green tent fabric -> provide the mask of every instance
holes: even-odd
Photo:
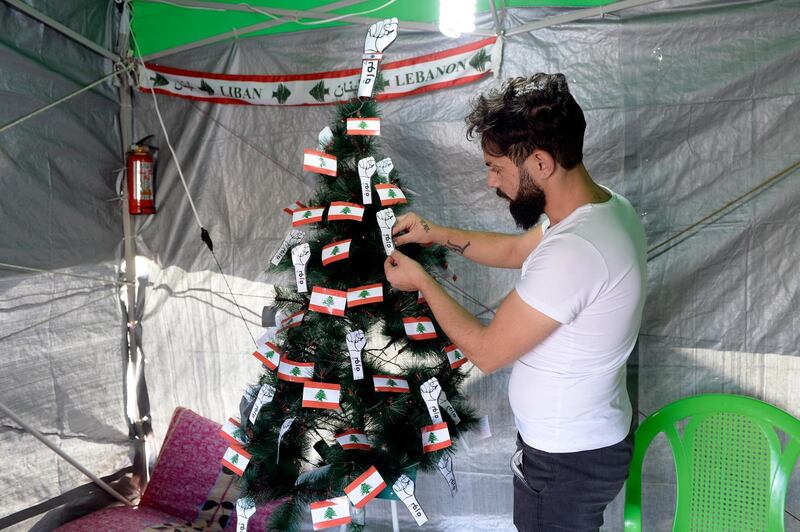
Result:
[[[326,12],[332,17],[347,14],[362,13],[385,5],[388,0],[368,0],[332,10],[327,6],[343,3],[329,0],[250,0],[246,3],[235,0],[207,0],[192,2],[194,7],[186,7],[154,0],[133,0],[134,15],[132,25],[138,45],[137,55],[145,56],[239,29],[270,21],[274,18],[256,11],[274,9]],[[398,0],[388,6],[366,15],[373,18],[398,17],[401,21],[412,22],[438,23],[439,5],[438,1]],[[319,19],[311,18],[299,19],[299,23],[289,16],[274,15],[291,21],[240,35],[249,37],[328,28],[352,24],[346,20],[319,24]],[[566,7],[592,7],[611,4],[615,0],[496,0],[496,8],[539,6]],[[253,11],[225,10],[214,9],[214,4],[229,4],[237,9],[252,5]],[[491,10],[489,0],[477,0],[477,13],[485,13]]]

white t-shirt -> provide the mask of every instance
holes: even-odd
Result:
[[[543,238],[524,263],[516,291],[526,303],[562,324],[548,337],[514,363],[509,385],[509,396],[518,431],[529,446],[548,452],[574,452],[595,449],[615,444],[624,439],[630,428],[632,412],[626,385],[625,363],[635,344],[639,330],[646,289],[646,240],[642,225],[636,212],[625,198],[610,191],[612,196],[607,202],[583,205],[553,227],[543,223]]]

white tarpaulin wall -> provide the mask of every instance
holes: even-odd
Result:
[[[506,41],[502,76],[563,71],[588,120],[585,165],[596,180],[627,196],[642,215],[650,243],[657,244],[800,159],[800,3],[788,0],[765,2],[661,2],[608,16],[513,36]],[[647,414],[675,399],[703,392],[739,393],[761,398],[800,417],[800,371],[798,314],[800,190],[797,171],[649,262],[649,292],[639,351],[638,408]],[[0,280],[0,394],[24,417],[103,476],[128,464],[122,386],[121,316],[113,288],[81,281],[3,271]],[[181,404],[220,422],[237,411],[240,394],[258,375],[258,364],[248,356],[253,344],[215,264],[204,246],[156,119],[151,95],[138,93],[135,100],[136,139],[153,132],[162,151],[157,198],[160,214],[136,220],[137,248],[150,264],[142,337],[155,437],[161,441],[173,409]],[[309,194],[300,163],[302,147],[314,147],[317,133],[331,119],[333,107],[282,108],[214,105],[158,96],[159,105],[198,210],[253,335],[259,332],[261,306],[268,302],[269,284],[289,282],[262,272],[289,224],[280,208]],[[114,195],[112,171],[119,163],[115,92],[106,87],[0,136],[2,262],[56,268],[116,279],[121,233],[117,204],[104,202]],[[383,103],[383,147],[416,197],[416,210],[437,222],[484,230],[513,231],[505,206],[487,187],[479,146],[465,141],[463,120],[471,97],[494,83],[490,81]],[[506,397],[507,369],[485,377],[475,370],[466,390],[475,405],[489,416],[494,438],[473,444],[454,459],[460,495],[453,501],[439,475],[421,475],[418,488],[433,530],[512,530],[509,459],[516,434]],[[102,64],[63,44],[50,48],[49,36],[33,35],[35,24],[0,4],[2,123],[59,95],[106,73]],[[363,28],[330,30],[225,42],[159,60],[159,64],[205,72],[287,74],[357,67]],[[0,432],[2,517],[82,484],[81,477],[4,419]],[[646,464],[644,507],[647,530],[670,528],[675,483],[669,456],[657,448]],[[451,259],[458,287],[492,309],[512,287],[518,272],[486,269]],[[453,41],[435,34],[402,31],[389,55],[399,60],[476,40],[475,36]],[[505,12],[506,28],[563,11],[532,9]],[[367,521],[380,531],[389,527],[388,503],[375,501],[367,509]],[[622,530],[621,497],[607,511],[606,530]],[[100,26],[71,17],[77,28],[105,43]],[[786,506],[795,515],[800,514],[797,473]],[[73,313],[67,311],[106,293],[110,296]],[[489,318],[483,306],[462,299],[468,308]],[[800,523],[787,515],[787,530],[800,530]],[[416,527],[401,508],[402,528]],[[38,327],[33,324],[61,313],[67,314]]]

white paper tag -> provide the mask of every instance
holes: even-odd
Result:
[[[437,463],[437,467],[444,478],[449,487],[451,492],[451,496],[455,496],[458,490],[456,479],[453,470],[453,466],[452,457],[447,453],[442,453],[442,455]]]
[[[304,293],[308,291],[306,272],[306,268],[310,255],[310,246],[307,242],[293,248],[291,252],[294,266],[298,293]]]
[[[360,380],[364,378],[363,364],[361,357],[361,353],[366,344],[366,339],[363,330],[356,330],[347,334],[346,341],[351,362],[354,380]]]
[[[359,160],[358,165],[359,177],[361,182],[362,202],[365,205],[372,203],[371,187],[371,179],[376,170],[376,165],[373,157],[369,157]]]
[[[318,135],[318,146],[320,151],[325,151],[325,149],[332,141],[334,137],[331,128],[327,126],[322,129]]]
[[[274,265],[277,266],[291,247],[295,246],[301,242],[305,235],[303,231],[293,229],[288,232],[280,246],[273,255],[270,262]]]
[[[433,377],[421,385],[420,390],[421,395],[427,406],[433,424],[441,423],[443,419],[439,405],[439,400],[440,396],[443,392],[439,384],[437,379]]]
[[[367,59],[362,61],[362,71],[357,94],[359,98],[369,98],[372,96],[374,88],[374,82],[377,76],[379,60]]]
[[[236,506],[237,519],[236,526],[236,532],[246,532],[249,519],[256,511],[256,505],[252,498],[246,497],[237,499]]]
[[[280,448],[283,436],[287,433],[291,426],[295,418],[287,418],[282,424],[279,433],[277,444],[276,463],[279,463]]]
[[[441,406],[448,414],[456,425],[460,423],[460,418],[457,413],[455,409],[452,405],[448,400],[445,391],[444,393],[443,389],[439,397],[439,403]]]
[[[383,245],[387,256],[389,256],[395,249],[392,238],[392,229],[396,222],[396,218],[392,209],[388,208],[377,212],[376,214],[376,218],[381,231]]]
[[[390,174],[393,169],[393,163],[391,159],[387,157],[376,163],[376,170],[379,177],[384,182],[388,183]]]
[[[415,482],[408,476],[403,473],[392,486],[392,490],[405,505],[413,516],[418,526],[422,525],[428,521],[428,519],[425,513],[415,496]]]
[[[269,384],[263,384],[260,389],[252,408],[249,418],[250,424],[255,424],[259,413],[263,405],[271,402],[274,397],[276,388]]]

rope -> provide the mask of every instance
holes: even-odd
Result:
[[[50,274],[91,280],[103,282],[107,285],[121,286],[130,285],[136,285],[137,283],[130,281],[116,281],[104,278],[90,276],[57,271],[40,269],[4,263],[0,262],[0,269],[6,269],[18,271]]]
[[[121,74],[131,69],[134,65],[132,64],[117,71],[111,73],[82,88],[59,99],[45,106],[4,125],[0,129],[0,133],[4,132],[66,101],[103,83],[108,80]]]
[[[646,252],[649,254],[658,249],[663,247],[679,238],[732,206],[743,199],[767,187],[785,176],[800,167],[800,161],[797,162],[767,179],[747,192],[728,202],[718,209],[669,238],[649,248]],[[672,246],[646,259],[649,261],[659,256],[672,247]]]

